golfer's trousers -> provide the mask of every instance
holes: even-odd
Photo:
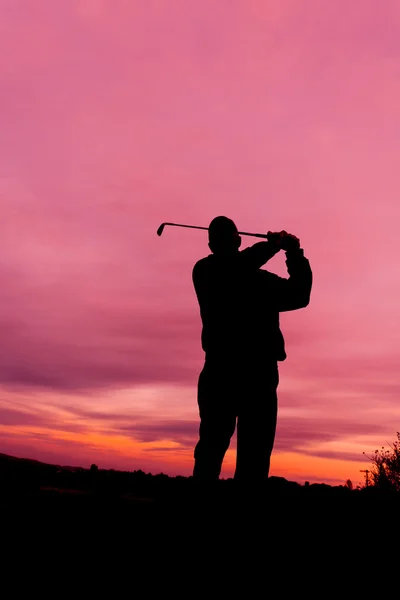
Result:
[[[249,360],[240,362],[234,361],[230,362],[206,361],[198,379],[198,402],[200,418],[199,439],[194,452],[194,465],[193,476],[198,479],[207,480],[215,480],[219,478],[225,454],[229,447],[231,439],[237,426],[237,443],[236,466],[234,478],[240,480],[254,481],[268,478],[270,463],[275,437],[277,418],[277,389],[279,381],[278,362],[271,360],[253,362]]]

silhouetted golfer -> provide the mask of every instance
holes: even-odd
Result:
[[[279,323],[279,313],[303,308],[309,304],[312,282],[312,271],[296,236],[283,232],[271,234],[267,240],[240,251],[241,238],[233,221],[222,215],[212,220],[209,227],[209,247],[212,253],[196,263],[193,269],[193,281],[199,304],[202,323],[202,347],[205,353],[205,362],[198,381],[198,401],[200,417],[199,440],[195,448],[193,477],[204,480],[215,480],[219,478],[223,460],[237,424],[237,451],[235,479],[255,481],[268,478],[277,420],[277,389],[279,381],[278,362],[286,359],[285,346]],[[260,268],[281,249],[286,251],[286,262],[289,278],[284,278]]]

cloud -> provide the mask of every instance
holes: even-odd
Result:
[[[0,408],[0,425],[5,425],[9,426],[16,425],[39,425],[43,423],[43,420],[41,416],[33,414],[27,412],[19,411],[14,410],[5,408]]]
[[[154,418],[149,422],[145,422],[129,426],[125,425],[121,427],[121,432],[131,432],[134,437],[139,441],[147,443],[165,439],[172,440],[181,446],[193,449],[198,439],[199,422],[190,421],[170,421],[158,423]]]

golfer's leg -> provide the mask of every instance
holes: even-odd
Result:
[[[248,391],[249,397],[244,398],[239,411],[237,423],[237,454],[235,479],[248,481],[267,480],[269,473],[271,456],[275,439],[277,419],[277,384],[274,376],[265,383],[261,381],[259,386],[250,385]]]
[[[214,480],[218,479],[221,471],[223,460],[236,426],[236,416],[229,404],[229,391],[223,386],[223,382],[217,373],[204,369],[199,376],[198,393],[198,400],[200,417],[199,440],[195,448],[194,455],[195,460],[193,474],[194,478],[206,480]]]

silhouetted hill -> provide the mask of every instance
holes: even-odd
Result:
[[[165,500],[175,496],[179,498],[187,494],[192,495],[207,488],[225,496],[241,491],[232,479],[222,480],[208,486],[196,484],[192,477],[175,476],[171,477],[162,473],[155,475],[141,471],[120,471],[112,469],[99,469],[95,464],[89,469],[45,463],[35,460],[18,458],[0,453],[0,475],[3,491],[7,495],[18,493],[46,492],[53,491],[75,493],[105,494],[117,497],[126,497],[151,500]],[[304,495],[327,494],[348,497],[357,493],[343,486],[332,486],[325,484],[312,484],[304,486],[281,477],[270,477],[268,484],[268,493],[274,495]],[[267,491],[250,486],[246,486],[246,493],[258,493]]]
[[[191,477],[176,476],[171,477],[162,473],[155,475],[141,471],[120,471],[112,469],[99,469],[95,464],[89,469],[45,463],[35,460],[18,458],[0,453],[0,465],[1,499],[4,500],[25,495],[33,498],[64,494],[123,500],[152,502],[160,505],[164,503],[201,500],[216,501],[221,498],[226,502],[246,498],[256,501],[258,499],[272,499],[295,498],[297,502],[311,501],[315,499],[334,499],[338,501],[352,502],[354,498],[361,498],[391,496],[373,488],[357,490],[351,490],[344,486],[331,486],[323,483],[302,485],[279,477],[270,477],[267,486],[260,487],[255,483],[239,487],[233,479],[221,480],[212,484],[199,484]]]
[[[399,495],[384,494],[372,488],[352,491],[345,487],[314,484],[303,486],[280,477],[271,477],[266,488],[255,484],[238,487],[232,479],[222,480],[210,485],[199,485],[190,477],[170,477],[164,474],[153,475],[140,470],[131,472],[98,469],[94,464],[91,469],[59,466],[0,454],[0,507],[4,525],[2,533],[5,541],[7,529],[11,540],[38,541],[50,552],[67,552],[69,548],[79,551],[114,553],[128,545],[130,555],[142,560],[147,551],[154,554],[154,547],[166,547],[173,542],[189,548],[203,544],[217,548],[221,543],[226,553],[232,552],[241,538],[240,553],[255,546],[253,541],[288,552],[284,544],[289,544],[291,552],[303,552],[351,539],[359,544],[365,535],[366,525],[379,515],[399,515]],[[381,538],[389,531],[384,520],[376,520],[372,534]],[[391,533],[396,521],[391,517]]]

